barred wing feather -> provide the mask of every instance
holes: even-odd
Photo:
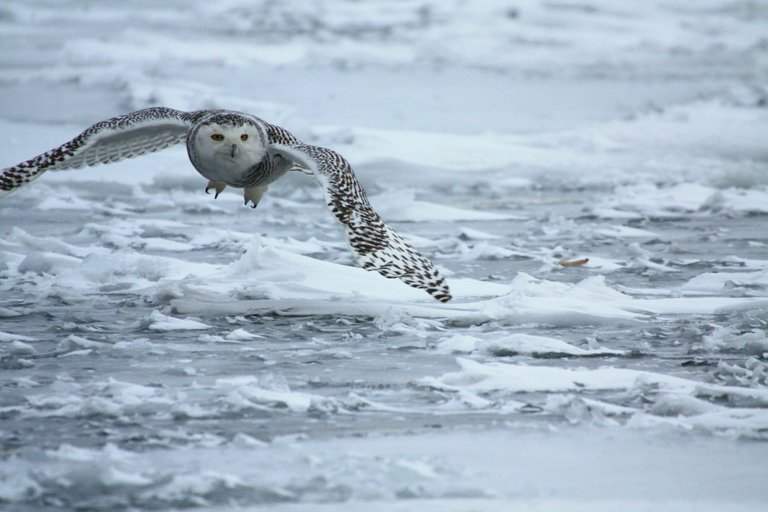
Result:
[[[311,171],[324,188],[327,204],[333,214],[345,227],[348,241],[357,262],[366,270],[374,270],[385,277],[398,279],[415,288],[424,290],[440,302],[447,302],[452,298],[448,285],[432,262],[422,255],[388,225],[372,208],[362,187],[357,180],[349,163],[338,153],[322,147],[303,144],[294,140],[285,140],[289,143],[276,143],[271,146],[273,153],[294,161]]]
[[[109,119],[95,124],[70,141],[45,153],[12,167],[4,169],[0,173],[0,197],[6,195],[39,177],[44,171],[72,169],[113,162],[160,150],[185,141],[188,129],[201,113],[189,113],[162,107],[156,107],[142,110]]]

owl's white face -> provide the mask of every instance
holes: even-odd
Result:
[[[260,133],[258,127],[246,123],[239,125],[228,123],[219,124],[215,122],[198,127],[192,142],[193,149],[188,146],[191,160],[194,166],[202,175],[211,180],[228,184],[232,186],[240,186],[243,181],[252,171],[267,155],[267,149],[263,141],[264,135]]]
[[[212,123],[208,125],[201,126],[196,135],[196,146],[209,157],[213,155],[226,161],[239,161],[250,166],[260,162],[266,153],[260,134],[256,127],[246,124],[239,126]]]

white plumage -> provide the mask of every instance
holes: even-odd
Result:
[[[327,204],[334,216],[345,226],[347,238],[357,262],[366,270],[375,270],[385,277],[400,279],[412,287],[424,290],[442,303],[452,299],[448,286],[433,264],[388,226],[372,208],[349,163],[339,154],[326,148],[304,144],[286,130],[248,114],[223,110],[186,112],[160,107],[154,107],[106,120],[92,126],[70,141],[61,146],[15,166],[4,169],[0,175],[0,198],[39,177],[46,171],[68,169],[113,162],[160,150],[185,141],[190,160],[197,171],[209,180],[205,190],[216,189],[216,196],[227,186],[243,188],[245,202],[256,206],[269,185],[290,170],[301,170],[316,177],[324,189]]]

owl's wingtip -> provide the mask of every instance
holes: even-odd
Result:
[[[447,284],[443,281],[442,285],[438,288],[428,288],[426,291],[436,300],[442,303],[446,303],[452,300],[453,297]]]

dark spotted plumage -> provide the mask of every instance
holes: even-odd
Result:
[[[97,123],[67,143],[32,159],[3,170],[0,174],[0,197],[14,191],[49,170],[71,169],[116,161],[163,149],[186,141],[191,162],[199,172],[210,179],[209,186],[230,186],[246,188],[246,197],[260,197],[270,183],[292,168],[312,173],[324,187],[326,202],[334,216],[344,225],[349,243],[357,261],[365,270],[374,270],[388,278],[397,278],[415,288],[424,290],[442,303],[452,298],[448,286],[433,264],[387,225],[371,206],[349,163],[339,154],[327,148],[304,144],[289,132],[249,114],[223,110],[185,112],[159,107],[134,112]],[[201,135],[214,128],[224,130],[247,130],[258,138],[258,144],[248,146],[247,161],[233,163],[220,158],[208,138]],[[237,150],[233,146],[232,155],[233,159]],[[228,169],[218,174],[219,167]]]
[[[362,187],[357,180],[349,163],[340,154],[326,148],[304,144],[294,139],[282,139],[288,142],[273,144],[272,151],[278,152],[304,165],[312,171],[324,187],[327,204],[334,215],[345,227],[348,240],[357,261],[365,270],[375,270],[385,277],[400,279],[412,287],[424,290],[441,302],[447,302],[452,298],[447,284],[432,263],[387,225],[372,208]]]
[[[184,141],[188,130],[205,112],[183,112],[167,108],[158,107],[143,110],[109,119],[95,124],[70,141],[57,148],[10,168],[4,169],[0,175],[0,197],[39,177],[44,171],[71,169],[103,163],[108,163],[160,150]]]

